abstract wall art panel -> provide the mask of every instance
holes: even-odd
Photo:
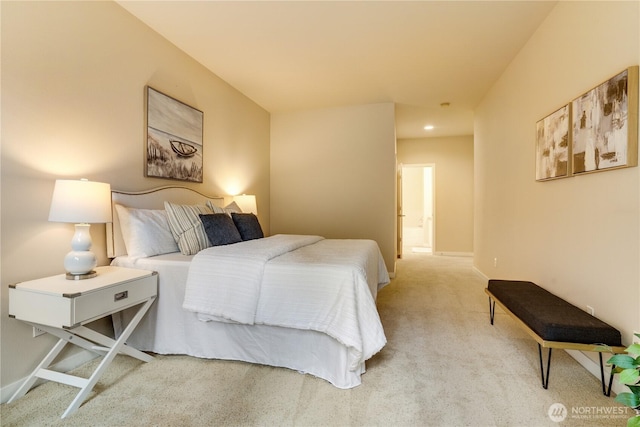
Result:
[[[572,174],[576,175],[593,172],[636,166],[638,161],[638,65],[627,69],[572,101]]]
[[[570,105],[566,105],[561,108],[536,123],[536,180],[540,181],[567,177],[569,176],[570,144]]]

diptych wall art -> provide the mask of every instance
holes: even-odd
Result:
[[[638,162],[638,66],[632,66],[575,99],[570,103],[536,123],[536,180],[542,181],[594,172],[637,166]]]
[[[146,154],[146,176],[197,182],[203,182],[203,112],[189,106],[150,87],[147,87],[147,131]]]

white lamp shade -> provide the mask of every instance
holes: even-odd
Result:
[[[55,222],[76,223],[106,223],[112,221],[111,198],[111,191],[109,183],[102,183],[85,180],[57,180],[55,184],[51,205],[49,217],[49,221]]]
[[[238,195],[233,197],[234,202],[236,203],[243,213],[252,213],[257,215],[257,210],[256,195],[248,195],[242,194],[244,195]]]

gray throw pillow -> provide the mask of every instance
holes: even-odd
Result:
[[[217,213],[215,214],[201,214],[200,218],[202,222],[208,238],[212,246],[226,245],[241,242],[242,238],[231,217],[225,213]]]
[[[243,241],[256,239],[263,238],[264,236],[262,229],[259,223],[258,219],[254,214],[250,213],[236,213],[232,212],[231,217],[235,225],[238,230]]]

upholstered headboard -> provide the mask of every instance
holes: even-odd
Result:
[[[165,186],[144,191],[136,192],[129,192],[112,190],[112,210],[113,222],[106,224],[107,256],[111,258],[118,256],[126,255],[126,250],[115,205],[119,204],[126,207],[142,209],[164,209],[164,202],[168,201],[179,204],[205,204],[207,200],[211,200],[214,205],[222,207],[225,205],[225,197],[221,196],[208,196],[190,188],[177,186]]]

